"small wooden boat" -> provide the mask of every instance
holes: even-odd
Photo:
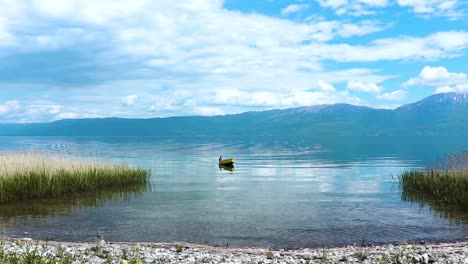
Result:
[[[219,165],[234,165],[232,164],[236,161],[235,160],[234,158],[230,158],[228,159],[224,159],[220,161],[219,160]]]

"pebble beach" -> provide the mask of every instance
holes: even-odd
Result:
[[[19,239],[13,238],[3,238],[0,242],[0,263],[459,263],[468,264],[468,240],[459,242],[447,243],[407,243],[396,245],[391,244],[372,246],[351,246],[332,248],[309,248],[293,250],[275,250],[263,248],[236,248],[218,247],[181,243],[118,243],[99,240],[93,243],[61,242],[41,241],[28,238]],[[33,260],[37,262],[26,262]]]

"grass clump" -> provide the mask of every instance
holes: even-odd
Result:
[[[183,249],[183,246],[179,244],[177,245],[176,246],[176,251],[177,253],[181,253]]]
[[[465,210],[468,210],[468,172],[467,168],[462,170],[448,170],[440,171],[436,170],[420,171],[413,171],[405,172],[399,176],[399,181],[403,191],[407,195],[419,196],[428,200],[432,200],[438,204],[449,206],[459,207]]]
[[[99,191],[107,188],[146,184],[150,175],[150,171],[140,169],[135,167],[110,164],[95,161],[91,161],[69,156],[55,154],[35,152],[14,152],[10,153],[0,153],[0,203],[5,203],[9,202],[42,198],[49,198],[60,197],[66,194]]]

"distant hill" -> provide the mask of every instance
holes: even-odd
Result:
[[[312,137],[361,136],[377,136],[438,135],[455,136],[468,135],[468,94],[462,93],[446,93],[433,95],[415,103],[404,105],[394,110],[375,109],[366,107],[343,104],[324,105],[254,112],[249,112],[233,115],[207,117],[197,116],[142,119],[104,118],[61,120],[49,123],[15,124],[0,124],[0,136],[162,136],[185,135],[228,135],[232,134],[252,136],[271,135],[296,135]]]

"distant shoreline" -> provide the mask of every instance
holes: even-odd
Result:
[[[345,263],[373,262],[388,263],[400,261],[404,263],[416,261],[420,263],[443,263],[447,261],[455,263],[466,263],[468,259],[468,240],[458,242],[438,243],[404,243],[396,245],[391,244],[367,246],[355,246],[351,245],[343,247],[323,248],[307,248],[292,250],[285,249],[275,250],[265,248],[247,247],[243,248],[219,247],[186,243],[107,242],[101,240],[93,243],[85,242],[64,242],[33,240],[29,238],[17,239],[19,238],[2,237],[0,241],[0,257],[2,252],[7,254],[23,254],[37,250],[38,255],[43,258],[54,259],[72,258],[73,261],[97,263],[108,261],[112,263],[131,263],[148,263],[152,262],[161,263],[241,263],[256,262],[271,263],[275,262],[302,263],[340,262]]]

